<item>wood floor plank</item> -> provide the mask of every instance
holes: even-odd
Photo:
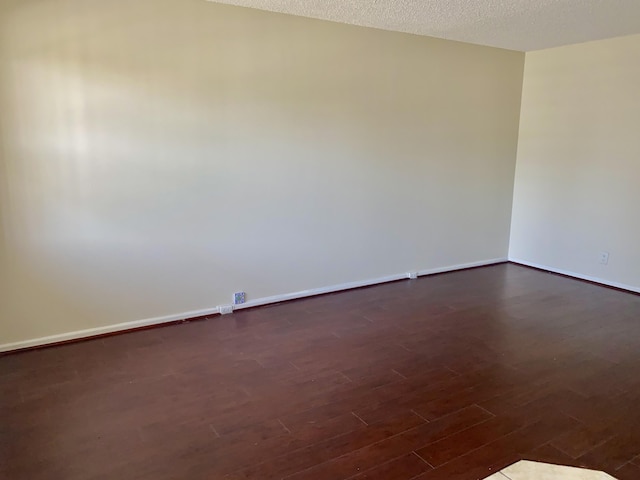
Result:
[[[342,456],[328,461],[286,478],[297,480],[321,478],[344,479],[355,475],[364,470],[370,469],[381,463],[389,461],[405,453],[411,453],[422,445],[433,442],[453,434],[472,424],[479,424],[493,416],[477,406],[472,406],[432,422],[422,424],[394,436],[356,450],[349,452]],[[428,464],[423,457],[422,458],[423,463]]]
[[[427,464],[414,453],[409,453],[349,478],[352,480],[409,480],[433,468]]]
[[[233,314],[14,354],[0,356],[0,478],[15,480],[78,480],[261,479],[367,479],[478,480],[522,458],[604,470],[622,480],[640,478],[640,376],[640,296],[510,264],[504,264],[397,282],[240,311]]]

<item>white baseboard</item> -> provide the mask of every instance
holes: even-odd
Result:
[[[432,275],[440,273],[452,272],[453,271],[485,266],[508,262],[508,260],[505,256],[504,258],[498,258],[463,264],[432,269],[420,270],[418,272],[418,276],[423,276]]]
[[[510,262],[543,270],[567,276],[600,284],[625,290],[636,293],[640,293],[640,287],[620,283],[592,276],[580,274],[575,272],[569,271],[531,262],[516,258],[509,257]]]
[[[209,309],[185,312],[178,314],[135,321],[115,324],[103,327],[81,330],[18,342],[0,345],[0,353],[57,343],[124,331],[148,326],[159,325],[187,319],[220,313],[220,305]],[[380,284],[409,278],[410,273],[403,273],[365,280],[350,282],[285,294],[266,297],[248,301],[241,305],[234,305],[233,309],[238,310],[313,296]],[[498,258],[476,262],[432,269],[418,270],[418,276],[424,276],[476,267],[486,266],[506,262],[508,258]]]
[[[410,278],[411,272],[398,274],[366,280],[346,283],[280,295],[278,295],[252,300],[240,305],[234,305],[234,310],[259,306],[308,297],[369,286]],[[418,276],[424,276],[448,272],[470,268],[485,266],[507,262],[509,260],[505,257],[493,259],[426,270],[421,270],[417,272]]]
[[[129,322],[115,324],[102,327],[81,330],[23,341],[5,344],[0,344],[0,353],[5,352],[75,340],[140,328],[174,322],[207,315],[211,315],[219,313],[219,307],[209,309],[196,311],[192,311],[179,314],[152,318]]]
[[[409,278],[407,273],[404,273],[365,280],[333,285],[324,287],[285,294],[266,297],[248,301],[243,304],[233,306],[234,310],[237,310],[298,299],[330,293],[386,283]]]

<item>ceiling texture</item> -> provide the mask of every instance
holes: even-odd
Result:
[[[529,51],[588,41],[640,33],[640,0],[211,0],[216,2],[337,22],[416,34],[522,51]]]

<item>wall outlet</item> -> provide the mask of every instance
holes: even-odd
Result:
[[[609,261],[609,252],[600,252],[599,257],[599,263],[605,265],[607,265]]]
[[[244,304],[246,301],[246,293],[244,292],[237,292],[233,294],[233,304],[236,305]]]
[[[221,305],[223,306],[219,306],[220,314],[224,315],[233,313],[233,306],[231,305]]]
[[[416,272],[409,272],[408,275],[409,279],[417,279],[418,277],[418,273]]]

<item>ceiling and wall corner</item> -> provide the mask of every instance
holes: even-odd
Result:
[[[640,195],[637,185],[640,174],[640,141],[637,134],[640,118],[640,34],[530,53],[526,56],[516,173],[514,191],[510,258],[518,262],[634,291],[640,292],[640,258],[637,245],[640,234],[640,217],[637,213]],[[600,259],[603,253],[607,253],[605,262]]]
[[[215,2],[375,28],[429,36],[519,51],[529,51],[640,33],[640,1],[636,0],[416,0],[208,0]]]
[[[518,156],[520,186],[526,167],[541,172],[538,151],[559,162],[572,183],[585,160],[615,194],[592,208],[599,212],[612,199],[630,199],[619,205],[636,205],[635,172],[638,38],[628,38],[527,54],[524,104],[520,106],[525,55],[517,51],[629,32],[640,17],[640,1],[579,2],[538,2],[535,8],[522,1],[473,3],[380,0],[366,4],[310,1],[232,2],[293,9],[358,24],[382,18],[398,31],[412,25],[438,27],[442,37],[505,47],[498,49],[211,3],[204,0],[109,0],[5,0],[0,2],[0,226],[0,349],[62,335],[121,329],[124,321],[147,325],[230,302],[231,291],[246,291],[252,300],[418,271],[428,271],[504,258],[509,249],[517,145],[531,131]],[[623,233],[610,250],[609,280],[635,285],[637,268],[614,270],[635,253],[630,223],[607,208],[602,219]],[[516,196],[514,214],[554,203],[534,202],[538,193],[547,199],[545,179],[558,173],[552,162],[529,199]],[[570,132],[574,150],[590,142],[605,151],[565,153],[563,144],[537,132],[557,126]],[[587,244],[584,259],[606,247],[566,235],[566,245]],[[566,200],[564,184],[558,180],[553,199]],[[547,262],[513,249],[520,259]],[[530,225],[515,224],[512,231],[526,232]],[[564,68],[578,61],[584,64],[564,74]],[[617,187],[607,179],[625,176]]]

